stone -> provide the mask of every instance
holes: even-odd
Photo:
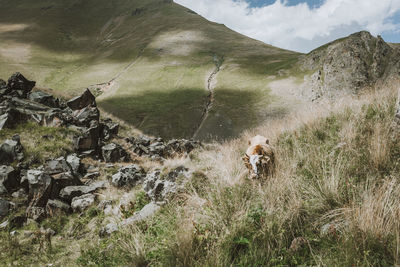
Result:
[[[105,119],[107,120],[103,120],[101,123],[102,128],[101,135],[102,140],[107,141],[111,139],[113,137],[117,135],[118,135],[119,129],[119,124],[114,122],[110,119]]]
[[[31,92],[29,95],[29,100],[45,105],[49,107],[57,108],[59,107],[59,103],[58,99],[54,98],[55,97],[51,95],[41,91],[34,91],[36,92]]]
[[[102,156],[105,161],[105,162],[109,162],[113,163],[117,162],[126,161],[130,158],[129,157],[126,151],[118,144],[114,143],[111,143],[102,147]]]
[[[62,157],[55,159],[51,160],[47,160],[45,164],[44,165],[44,171],[48,174],[52,175],[57,174],[68,172],[72,172],[72,169],[70,165],[69,165],[64,157]]]
[[[13,140],[5,140],[4,143],[0,145],[0,164],[10,164],[17,160],[19,161],[23,159],[24,158],[23,149],[22,145],[21,145],[19,136],[18,135],[14,135],[12,139]]]
[[[86,186],[68,186],[62,189],[60,193],[60,197],[65,200],[70,201],[74,198],[85,194],[92,193],[98,190],[99,189],[104,189],[109,184],[105,181],[100,181]]]
[[[76,197],[73,198],[71,204],[72,209],[76,212],[77,211],[83,211],[94,204],[95,200],[95,195],[91,194],[84,194],[84,195]]]
[[[53,180],[53,184],[50,198],[54,199],[58,197],[62,189],[68,186],[81,186],[82,182],[70,172],[66,172],[64,173],[63,173],[52,175]]]
[[[84,173],[83,166],[81,162],[81,159],[76,155],[78,154],[72,154],[67,156],[66,161],[69,165],[70,166],[72,171],[74,175],[82,174]]]
[[[72,99],[67,102],[67,106],[73,110],[80,110],[88,106],[96,107],[95,96],[91,93],[89,89],[86,89],[84,93],[83,94]]]
[[[145,206],[138,212],[137,212],[132,216],[124,220],[121,224],[123,226],[131,225],[138,222],[142,221],[152,216],[158,211],[159,211],[161,207],[155,203],[153,201]]]
[[[18,72],[14,74],[8,79],[8,82],[7,87],[12,90],[18,92],[18,96],[25,98],[26,98],[28,94],[33,88],[36,84],[36,82],[32,81],[30,81],[24,77],[21,73]]]
[[[135,165],[130,165],[122,168],[115,174],[112,177],[112,184],[117,187],[133,187],[137,184],[142,181],[146,174],[145,174],[143,170],[140,166],[133,164]]]
[[[7,201],[0,198],[0,219],[1,219],[8,215],[10,208],[10,202]]]
[[[78,126],[85,126],[85,127],[89,126],[91,121],[98,121],[100,117],[100,113],[98,109],[95,107],[89,106],[84,108],[80,110],[77,110],[73,112],[74,124]]]
[[[3,230],[7,228],[9,224],[9,221],[7,220],[3,222],[0,224],[0,230]]]
[[[27,193],[26,193],[25,189],[21,188],[20,189],[12,194],[12,197],[18,199],[23,199],[28,197]]]
[[[19,174],[13,167],[5,165],[1,165],[3,166],[0,166],[0,183],[6,191],[7,193],[11,193],[17,190],[19,190],[18,189],[20,185],[20,181]]]
[[[27,173],[27,178],[29,185],[29,200],[31,201],[30,206],[41,207],[45,207],[46,204],[52,193],[53,179],[48,174],[41,170],[29,170]]]
[[[46,213],[51,217],[53,217],[62,214],[66,214],[70,213],[71,209],[71,206],[64,202],[60,200],[56,199],[52,200],[50,200],[47,202],[46,209]]]
[[[100,132],[99,125],[93,124],[90,128],[86,129],[81,135],[75,137],[74,140],[74,149],[79,152],[81,152],[93,150],[97,150],[99,146]]]

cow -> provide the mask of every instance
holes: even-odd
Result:
[[[274,175],[275,171],[275,152],[273,148],[270,144],[268,138],[258,135],[249,140],[249,146],[244,157],[242,158],[245,164],[249,171],[250,178],[267,178]]]

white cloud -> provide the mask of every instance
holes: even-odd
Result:
[[[316,8],[311,8],[305,3],[301,3],[294,6],[288,6],[286,2],[278,0],[273,4],[257,8],[251,7],[245,0],[176,0],[174,1],[195,11],[209,20],[223,24],[236,31],[251,37],[282,48],[307,52],[324,43],[360,30],[367,30],[375,35],[387,32],[399,31],[400,25],[395,23],[391,19],[400,9],[400,0],[325,0],[323,4]]]

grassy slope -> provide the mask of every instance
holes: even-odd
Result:
[[[0,14],[0,77],[7,77],[13,72],[18,70],[37,80],[39,84],[74,94],[89,85],[108,81],[140,56],[135,64],[117,80],[117,84],[106,97],[101,98],[100,105],[107,111],[129,122],[145,132],[166,137],[191,137],[201,117],[208,93],[205,89],[205,81],[214,68],[214,57],[224,58],[223,68],[217,78],[216,103],[199,137],[216,136],[222,138],[235,136],[244,129],[259,123],[258,118],[273,99],[267,96],[269,82],[264,82],[267,75],[274,75],[281,69],[291,69],[299,54],[269,46],[236,33],[222,25],[209,22],[183,7],[168,1],[154,0],[149,1],[139,0],[132,1],[122,0],[56,1],[0,0],[1,7]]]

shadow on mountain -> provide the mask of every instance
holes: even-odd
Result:
[[[141,94],[125,96],[120,95],[99,101],[99,106],[107,112],[127,122],[147,134],[158,136],[168,139],[175,138],[191,138],[201,121],[207,97],[207,92],[203,89],[187,88],[168,92],[158,91],[145,92]],[[252,108],[254,104],[260,97],[259,93],[247,91],[241,91],[225,89],[218,92],[224,99],[217,97],[204,128],[201,132],[200,139],[207,140],[213,139],[218,140],[229,139],[235,137],[252,125],[257,120],[258,112]],[[226,105],[227,98],[229,98],[230,103]],[[232,110],[231,106],[236,106]]]

